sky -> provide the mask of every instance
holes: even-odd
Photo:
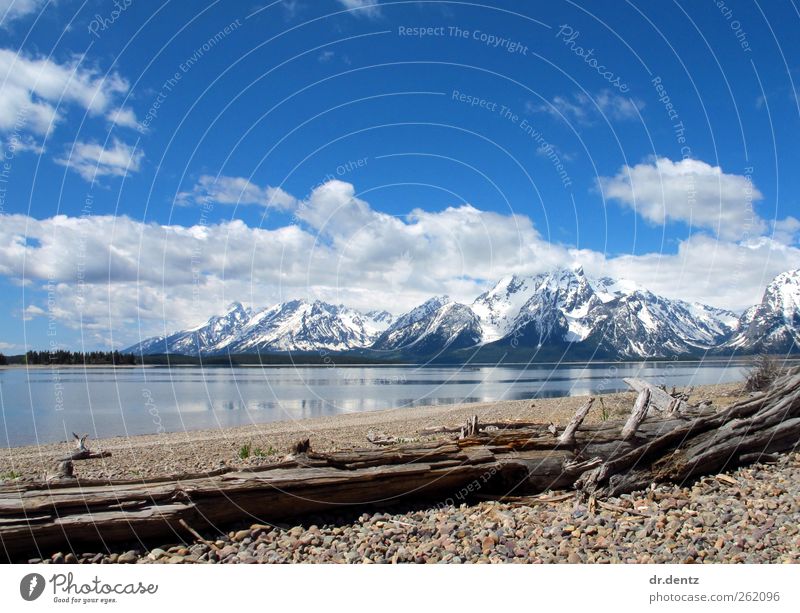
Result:
[[[309,0],[238,2],[0,0],[0,313],[0,353],[63,347],[79,350],[123,348],[146,337],[196,325],[236,300],[257,308],[300,297],[399,314],[438,294],[468,303],[502,277],[581,265],[589,275],[630,279],[658,294],[740,311],[759,301],[765,285],[779,272],[800,267],[798,62],[800,14],[794,1],[581,2]]]

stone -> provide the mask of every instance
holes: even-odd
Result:
[[[131,550],[120,555],[119,556],[116,561],[118,563],[125,564],[136,563],[137,557],[136,552]]]
[[[232,539],[233,541],[238,542],[242,541],[246,538],[251,536],[251,530],[239,530],[233,534]]]

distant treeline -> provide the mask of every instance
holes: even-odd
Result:
[[[5,357],[0,354],[0,364],[56,365],[134,365],[142,362],[136,355],[122,353],[118,351],[108,352],[101,351],[81,352],[76,352],[65,350],[57,350],[53,351],[29,351],[22,355]]]

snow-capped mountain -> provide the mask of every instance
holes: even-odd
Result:
[[[223,348],[230,353],[243,353],[273,351],[311,351],[323,349],[333,351],[340,351],[371,346],[378,334],[386,328],[391,317],[387,321],[386,312],[371,316],[340,305],[333,305],[319,301],[309,302],[300,299],[276,305],[255,313],[234,338]]]
[[[189,355],[195,355],[201,353],[212,353],[224,348],[231,338],[235,337],[252,315],[252,311],[243,307],[239,302],[233,302],[223,315],[211,317],[207,322],[189,330],[181,331],[165,336],[149,338],[125,350],[130,353],[147,354],[160,354],[169,353]]]
[[[483,333],[482,342],[536,349],[546,345],[566,347],[571,344],[580,344],[603,356],[630,357],[653,357],[691,354],[709,349],[724,341],[737,326],[737,316],[733,313],[709,306],[662,298],[631,282],[607,278],[589,279],[581,267],[574,269],[559,269],[552,272],[529,277],[515,276],[504,278],[495,287],[478,297],[471,307],[480,320]]]
[[[572,351],[583,356],[627,358],[699,355],[708,352],[796,351],[800,345],[800,271],[790,271],[777,276],[765,290],[762,302],[739,316],[723,309],[661,297],[634,283],[605,277],[594,280],[577,267],[531,276],[512,275],[504,278],[469,305],[452,301],[446,296],[435,297],[395,319],[386,311],[360,312],[341,305],[295,300],[254,311],[234,302],[226,312],[193,329],[146,340],[127,351],[146,354],[165,353],[195,354],[309,351],[361,351],[379,356],[387,354],[420,358],[444,354],[465,357],[464,351],[528,351],[533,355],[544,347],[565,356]]]
[[[384,311],[375,311],[365,314],[349,308],[316,301],[294,300],[256,311],[246,309],[237,303],[233,304],[224,315],[212,317],[204,324],[190,330],[177,332],[166,337],[148,339],[128,349],[129,352],[147,354],[173,353],[191,355],[227,352],[234,353],[302,351],[326,350],[337,351],[368,347],[391,324],[392,315]]]
[[[733,330],[729,322],[736,321],[735,314],[698,304],[690,304],[683,301],[666,299],[646,290],[637,289],[627,294],[624,293],[592,310],[580,323],[589,333],[581,340],[593,345],[603,354],[624,357],[663,357],[692,354],[712,349],[727,338]]]
[[[786,353],[800,350],[800,269],[782,273],[773,279],[765,289],[761,303],[745,311],[740,320],[738,333],[732,337],[725,347],[746,352],[761,352]]]
[[[390,350],[412,351],[424,355],[441,351],[445,349],[457,349],[477,345],[481,340],[481,326],[479,318],[468,306],[450,301],[447,296],[433,298],[399,318],[373,344],[372,349],[385,351]]]
[[[550,342],[581,342],[589,332],[585,321],[590,312],[603,303],[601,299],[591,286],[582,269],[573,270],[563,269],[530,278],[526,285],[533,289],[531,296],[521,307],[508,334],[519,343],[524,339],[529,344],[540,346]]]

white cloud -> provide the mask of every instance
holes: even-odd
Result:
[[[0,0],[0,26],[7,27],[13,21],[39,11],[40,8],[45,4],[47,0]]]
[[[341,5],[347,9],[350,9],[353,15],[361,17],[375,18],[381,14],[379,0],[337,0]]]
[[[109,111],[107,115],[108,120],[114,125],[127,127],[135,129],[139,129],[139,123],[133,110],[129,108],[117,108]]]
[[[103,342],[111,335],[122,346],[139,338],[197,324],[235,300],[259,306],[295,298],[316,298],[364,309],[383,308],[398,314],[435,295],[445,293],[457,300],[470,301],[496,280],[509,273],[531,274],[581,262],[590,274],[628,278],[664,295],[741,310],[759,300],[766,282],[779,272],[800,266],[800,250],[762,237],[739,245],[698,233],[681,243],[677,253],[612,256],[593,251],[572,249],[546,241],[527,216],[482,211],[465,204],[436,212],[416,210],[399,217],[373,210],[348,183],[333,181],[314,190],[297,208],[298,224],[272,229],[249,227],[237,219],[210,225],[166,226],[113,216],[57,217],[39,220],[23,215],[0,216],[0,275],[28,283],[28,295],[52,282],[54,302],[49,312],[64,326],[81,326]],[[47,300],[40,297],[25,313],[26,318],[46,314]]]
[[[128,82],[116,73],[102,74],[97,70],[81,66],[77,60],[70,63],[60,64],[44,57],[33,58],[9,49],[0,49],[0,131],[30,131],[45,136],[62,117],[56,105],[76,104],[94,116],[108,112],[117,96],[128,91]]]
[[[78,173],[86,180],[91,182],[102,176],[124,176],[130,172],[138,172],[143,158],[143,151],[135,146],[127,145],[114,137],[111,147],[104,146],[98,143],[77,141],[74,145],[72,151],[68,151],[66,157],[54,160],[59,164],[67,167]]]
[[[800,233],[800,220],[789,216],[782,220],[777,220],[773,222],[773,234],[772,238],[776,241],[783,244],[790,245],[797,244]]]
[[[644,108],[644,103],[637,99],[616,94],[608,90],[603,90],[595,96],[591,97],[581,92],[568,96],[555,96],[549,103],[537,104],[529,101],[526,105],[526,110],[531,113],[536,112],[545,112],[555,117],[569,122],[590,123],[600,117],[618,121],[631,120],[638,120],[640,111]]]
[[[44,152],[43,146],[34,138],[29,135],[20,135],[13,132],[8,138],[0,142],[0,148],[2,148],[4,155],[9,154],[12,156],[23,152],[31,152],[40,155]]]
[[[722,169],[694,159],[685,159],[675,162],[665,158],[657,158],[632,166],[623,166],[614,177],[602,177],[598,182],[605,198],[615,200],[634,210],[645,219],[656,224],[665,224],[669,221],[681,221],[693,227],[711,229],[722,238],[736,240],[760,235],[766,230],[766,224],[753,210],[754,203],[762,199],[762,195],[748,176],[723,173]]]
[[[695,234],[680,243],[676,254],[656,253],[610,257],[583,251],[575,257],[584,263],[588,273],[630,279],[660,295],[708,304],[737,311],[741,311],[761,300],[764,288],[776,275],[787,270],[800,268],[800,250],[776,242],[764,236],[741,242],[724,241],[704,234]]]
[[[300,0],[284,0],[281,3],[281,7],[285,14],[288,19],[294,18],[304,7]]]
[[[219,176],[203,175],[190,192],[179,192],[176,202],[181,205],[200,204],[207,202],[229,205],[256,205],[283,210],[292,209],[297,203],[295,198],[280,188],[268,186],[261,187],[242,177]]]

